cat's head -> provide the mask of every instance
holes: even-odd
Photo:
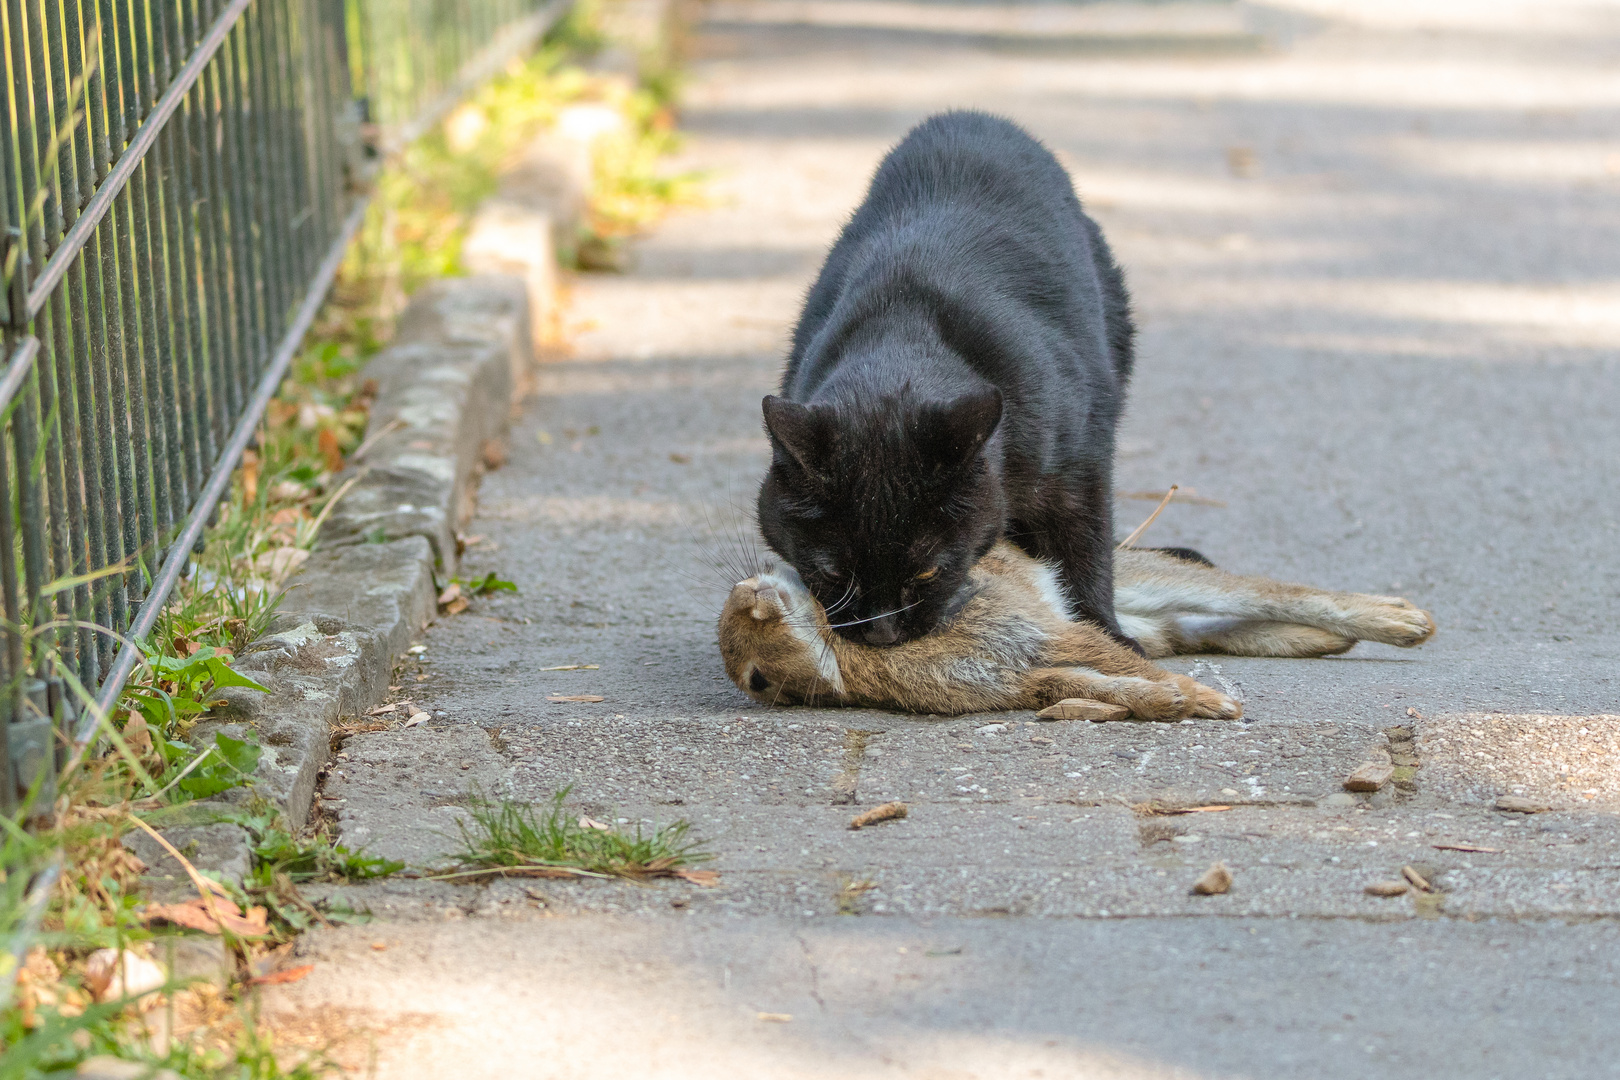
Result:
[[[1005,503],[994,454],[989,451],[1003,411],[1001,391],[987,386],[984,391],[944,402],[923,400],[910,392],[836,404],[803,405],[772,396],[763,400],[765,422],[773,447],[773,462],[759,492],[759,523],[766,542],[798,571],[810,592],[827,610],[831,627],[851,641],[885,647],[929,634],[951,611],[966,588],[969,570],[1003,532]]]
[[[825,636],[827,621],[821,608],[789,565],[769,568],[733,586],[720,617],[718,631],[720,649],[728,676],[747,694],[765,704],[837,704],[842,698],[844,685],[834,652]]]

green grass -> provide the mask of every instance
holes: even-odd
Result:
[[[568,788],[556,794],[545,807],[475,797],[469,808],[470,821],[459,821],[461,850],[454,855],[456,870],[435,876],[442,881],[487,876],[546,876],[548,872],[572,872],[596,876],[638,879],[676,875],[712,858],[688,838],[690,823],[679,821],[644,832],[638,823],[633,834],[614,827],[602,828],[582,823],[579,815],[564,808]]]

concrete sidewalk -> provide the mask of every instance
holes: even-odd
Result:
[[[714,170],[714,205],[674,218],[639,245],[633,273],[580,280],[574,291],[575,357],[544,368],[504,468],[485,479],[466,572],[497,571],[520,587],[434,626],[400,693],[436,714],[427,725],[349,738],[322,797],[348,843],[425,864],[446,852],[469,790],[535,801],[569,784],[582,811],[632,822],[686,818],[714,856],[721,886],[535,882],[459,888],[402,879],[341,890],[383,921],[308,935],[299,947],[317,971],[269,999],[278,1026],[325,1035],[372,1031],[380,1076],[1463,1077],[1620,1076],[1620,780],[1619,483],[1620,403],[1620,7],[1359,0],[1031,7],[862,0],[727,0],[696,27],[685,112],[689,165]],[[1171,666],[1242,688],[1243,722],[1035,726],[1026,715],[941,719],[756,707],[725,681],[711,632],[723,596],[751,559],[748,513],[767,456],[757,402],[773,388],[798,300],[881,154],[918,119],[945,106],[984,107],[1022,121],[1061,155],[1127,269],[1144,332],[1118,473],[1124,529],[1172,482],[1206,499],[1167,509],[1150,540],[1198,547],[1224,566],[1331,587],[1402,594],[1435,612],[1441,633],[1415,653],[1372,645],[1320,662],[1188,658]],[[1370,797],[1343,794],[1340,781],[1392,737],[1411,778]],[[1438,891],[1382,900],[1363,891],[1412,864]],[[890,797],[912,804],[906,821],[850,833],[851,814]],[[1190,883],[1217,858],[1235,872],[1229,895],[1190,896]],[[1131,809],[1147,800],[1233,809],[1164,818]],[[1529,817],[1491,808],[1512,793],[1555,808]]]

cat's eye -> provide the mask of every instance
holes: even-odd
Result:
[[[939,566],[935,566],[915,575],[914,580],[921,581],[927,581],[933,578],[939,573]]]

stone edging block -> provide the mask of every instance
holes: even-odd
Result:
[[[432,282],[417,293],[400,319],[394,342],[371,362],[363,375],[378,382],[364,455],[336,482],[355,481],[321,529],[315,550],[292,578],[269,631],[243,648],[234,667],[270,690],[226,689],[218,694],[223,701],[192,732],[195,746],[209,745],[218,731],[238,738],[252,731],[263,748],[254,787],[233,789],[209,801],[223,807],[260,796],[278,804],[294,828],[306,821],[329,749],[332,725],[342,716],[364,714],[385,698],[395,663],[436,613],[437,575],[456,568],[458,530],[471,511],[487,445],[505,435],[518,386],[534,360],[525,281],[504,274]],[[225,837],[211,837],[210,849],[237,850]]]

